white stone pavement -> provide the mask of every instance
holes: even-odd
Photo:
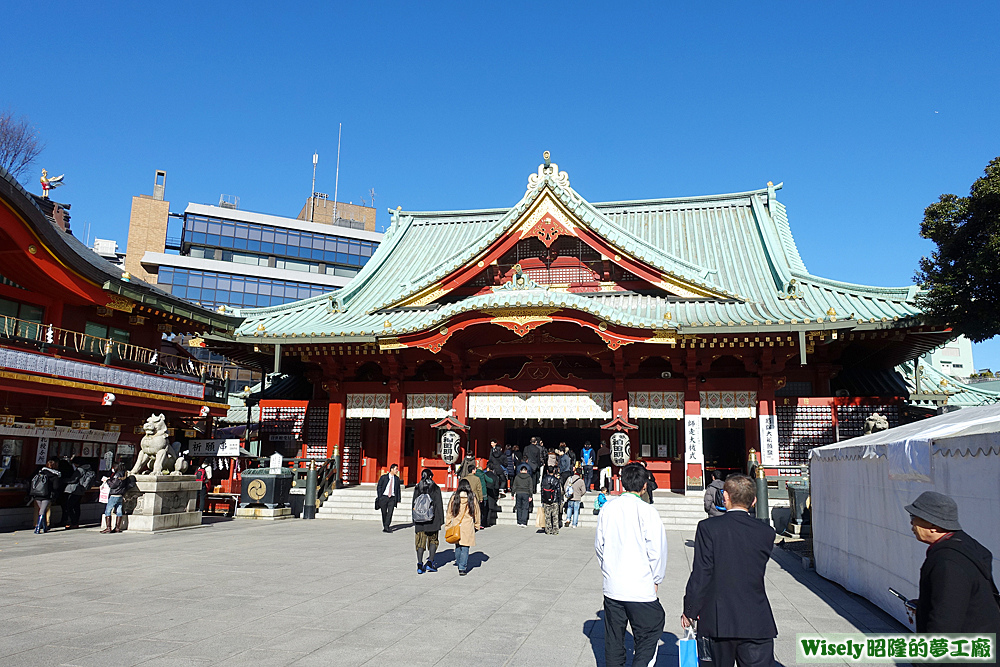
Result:
[[[458,578],[448,545],[438,559],[450,561],[436,573],[416,575],[412,529],[398,521],[394,534],[383,534],[378,523],[355,521],[217,521],[201,528],[154,535],[132,534],[102,535],[93,529],[35,535],[30,531],[0,533],[0,666],[72,665],[77,667],[251,665],[393,665],[543,665],[547,667],[604,665],[601,576],[593,551],[593,528],[563,529],[557,537],[509,526],[496,526],[478,534],[469,576]],[[768,568],[767,587],[779,629],[777,657],[782,664],[794,664],[793,641],[796,632],[896,631],[902,628],[876,608],[801,567],[798,559],[778,549]],[[693,531],[668,531],[669,565],[659,596],[668,614],[657,665],[676,665],[682,595],[691,564]]]

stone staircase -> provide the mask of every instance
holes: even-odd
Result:
[[[381,512],[374,507],[376,492],[375,484],[364,484],[332,491],[317,510],[317,518],[350,520],[381,521]],[[667,530],[694,530],[698,522],[706,517],[701,496],[685,496],[667,491],[657,490],[654,494],[654,502]],[[393,514],[393,525],[410,525],[413,487],[402,489],[402,501]],[[581,527],[596,527],[598,517],[593,514],[593,503],[597,494],[592,492],[584,498],[579,523]],[[502,511],[498,514],[497,525],[515,525],[514,500],[511,494],[499,500]],[[534,494],[535,511],[540,505],[540,494]],[[443,490],[444,503],[448,502],[452,492]],[[528,525],[534,527],[535,517],[531,516]]]

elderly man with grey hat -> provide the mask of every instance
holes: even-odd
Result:
[[[956,501],[946,495],[931,491],[923,492],[912,504],[904,506],[911,518],[911,529],[918,540],[929,545],[920,571],[919,592],[916,608],[916,631],[946,633],[996,633],[1000,638],[1000,597],[992,576],[992,553],[961,529]],[[994,521],[998,518],[994,516],[987,519]]]

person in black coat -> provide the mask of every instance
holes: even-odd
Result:
[[[992,553],[960,528],[957,503],[947,495],[929,491],[923,493],[911,504],[905,507],[911,517],[911,530],[919,541],[928,544],[925,560],[920,569],[919,597],[916,603],[916,632],[921,633],[949,633],[972,634],[994,633],[1000,638],[1000,602],[992,575]]]
[[[414,489],[412,505],[415,509],[418,499],[425,494],[430,496],[433,517],[428,521],[418,521],[416,516],[412,516],[415,533],[415,544],[417,559],[417,573],[422,574],[426,572],[437,572],[435,557],[439,544],[439,533],[444,521],[444,509],[441,488],[433,481],[433,471],[429,469],[423,469],[421,476],[421,480]],[[428,553],[428,559],[424,564],[423,557],[425,549]]]
[[[701,520],[696,531],[694,559],[685,594],[681,624],[686,628],[696,619],[698,636],[711,638],[712,655],[715,667],[731,667],[736,661],[741,667],[768,666],[774,663],[773,648],[777,630],[764,586],[765,569],[773,548],[775,532],[771,527],[748,514],[756,499],[754,481],[745,475],[732,475],[725,481],[724,490],[727,512],[720,516]]]
[[[540,471],[543,457],[545,453],[541,446],[538,437],[532,437],[523,452],[522,462],[529,464],[533,480],[533,491],[537,490],[540,477]]]
[[[401,485],[398,476],[399,466],[395,463],[390,466],[389,472],[381,476],[377,484],[377,492],[375,502],[376,509],[380,509],[382,513],[383,532],[391,533],[390,527],[394,510],[401,500]]]
[[[500,447],[496,440],[491,440],[491,450],[489,455],[487,469],[495,475],[498,481],[499,489],[501,493],[507,489],[506,455],[502,447]]]

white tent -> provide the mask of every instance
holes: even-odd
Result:
[[[917,598],[920,567],[927,547],[914,538],[904,506],[928,489],[946,494],[957,501],[962,528],[994,553],[994,572],[1000,575],[1000,405],[968,408],[863,437],[813,449],[810,453],[811,500],[814,556],[818,573],[865,597],[905,624],[909,624],[902,603],[886,591],[890,586],[910,598]]]

